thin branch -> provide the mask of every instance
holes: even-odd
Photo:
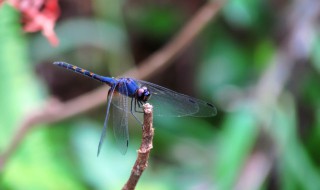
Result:
[[[202,7],[194,16],[182,29],[171,41],[158,51],[141,63],[141,66],[136,69],[131,70],[128,72],[126,72],[124,76],[129,76],[143,78],[147,78],[156,72],[158,72],[168,67],[172,60],[178,56],[195,38],[210,22],[223,6],[223,1],[218,1],[212,2],[210,1]]]
[[[56,122],[79,114],[88,111],[105,103],[107,91],[107,87],[104,86],[93,91],[85,94],[63,103],[58,101],[51,102],[44,106],[39,108],[30,114],[27,114],[23,119],[21,123],[18,127],[18,130],[7,148],[0,157],[0,171],[4,168],[5,163],[22,141],[24,137],[33,126],[40,124],[47,123],[45,124]],[[139,79],[144,79],[156,72],[163,69],[169,65],[173,59],[187,47],[202,30],[207,25],[208,25],[222,7],[223,3],[221,2],[212,2],[210,1],[204,5],[175,37],[162,48],[153,54],[148,58],[137,68],[130,70],[122,75],[123,76],[131,77]],[[56,109],[52,109],[53,106]]]
[[[256,112],[261,126],[269,126],[266,122],[266,115],[272,115],[269,111],[274,107],[283,91],[285,86],[291,77],[292,71],[298,61],[305,60],[309,58],[317,29],[317,20],[320,14],[320,2],[317,0],[309,0],[305,1],[294,1],[289,13],[286,18],[286,23],[291,23],[291,31],[286,42],[278,50],[270,64],[270,66],[261,77],[256,86],[254,96],[250,97],[257,105]],[[274,145],[270,150],[261,150],[257,153],[252,155],[247,161],[244,168],[240,174],[234,189],[256,189],[261,186],[267,177],[274,163],[276,154]],[[261,169],[258,175],[257,173],[257,168]],[[252,176],[255,176],[255,181],[251,181],[253,180]],[[266,127],[267,132],[272,133]],[[307,6],[308,11],[304,11]]]
[[[146,167],[148,166],[148,160],[150,152],[153,147],[153,138],[154,134],[153,121],[153,111],[152,113],[153,106],[148,103],[144,105],[144,120],[143,127],[142,142],[139,150],[138,151],[138,156],[136,161],[132,169],[131,174],[128,180],[122,189],[123,190],[131,190],[135,189],[137,183]]]

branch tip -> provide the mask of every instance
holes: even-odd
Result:
[[[154,134],[153,121],[153,109],[152,105],[148,104],[144,104],[144,119],[143,126],[142,142],[140,147],[138,151],[138,156],[134,165],[132,169],[131,174],[128,180],[122,189],[123,190],[131,190],[135,189],[135,187],[143,172],[148,165],[148,160],[150,152],[153,147],[153,138]]]

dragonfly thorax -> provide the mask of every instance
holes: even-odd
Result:
[[[136,91],[136,98],[138,101],[147,102],[149,99],[151,94],[150,93],[147,87],[144,86],[140,88]]]

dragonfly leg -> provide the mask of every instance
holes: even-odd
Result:
[[[138,122],[139,123],[143,126],[143,124],[136,116],[133,112],[133,102],[134,98],[131,98],[131,104],[130,108],[131,106],[130,111],[131,113]],[[134,105],[134,109],[136,109],[136,102]]]
[[[135,100],[134,109],[135,112],[140,113],[145,113],[143,111],[137,110],[137,104],[138,102],[138,106],[140,109],[142,104],[140,104],[140,101]]]

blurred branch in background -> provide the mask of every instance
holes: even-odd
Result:
[[[14,152],[32,127],[40,124],[56,122],[79,114],[104,104],[107,91],[106,87],[102,87],[94,91],[86,94],[85,94],[66,102],[61,102],[55,99],[48,100],[47,104],[40,108],[31,112],[31,114],[25,116],[20,125],[17,132],[8,147],[0,157],[0,171],[4,168],[5,164],[8,159]],[[214,2],[210,1],[202,7],[181,30],[177,35],[162,48],[140,64],[140,66],[125,73],[121,76],[133,77],[139,79],[147,78],[156,71],[163,69],[169,65],[173,59],[187,47],[202,30],[207,25],[208,25],[222,7],[224,3],[221,1]]]
[[[285,86],[289,80],[296,64],[300,62],[305,63],[310,56],[312,47],[316,37],[317,27],[319,27],[317,20],[320,15],[320,1],[316,0],[310,0],[306,1],[294,1],[287,13],[285,19],[281,21],[280,25],[283,26],[282,31],[290,31],[285,41],[276,52],[277,52],[269,65],[270,66],[261,77],[254,89],[253,97],[250,97],[255,107],[255,113],[259,123],[257,126],[263,127],[262,132],[266,132],[268,136],[275,136],[270,133],[274,133],[270,127],[270,120],[272,123],[276,105],[279,101],[279,97],[283,92]],[[283,148],[283,145],[276,139],[267,139],[269,148],[259,147],[253,153],[247,160],[236,184],[234,189],[259,189],[270,174],[272,167],[274,167],[274,160],[278,157],[279,149]]]
[[[134,165],[132,169],[131,174],[128,180],[122,189],[125,190],[131,190],[135,189],[136,185],[140,178],[143,172],[147,167],[148,165],[148,161],[150,152],[153,147],[154,128],[153,127],[153,106],[148,103],[143,106],[144,108],[144,118],[142,134],[142,140],[141,145],[138,151],[138,156]]]

